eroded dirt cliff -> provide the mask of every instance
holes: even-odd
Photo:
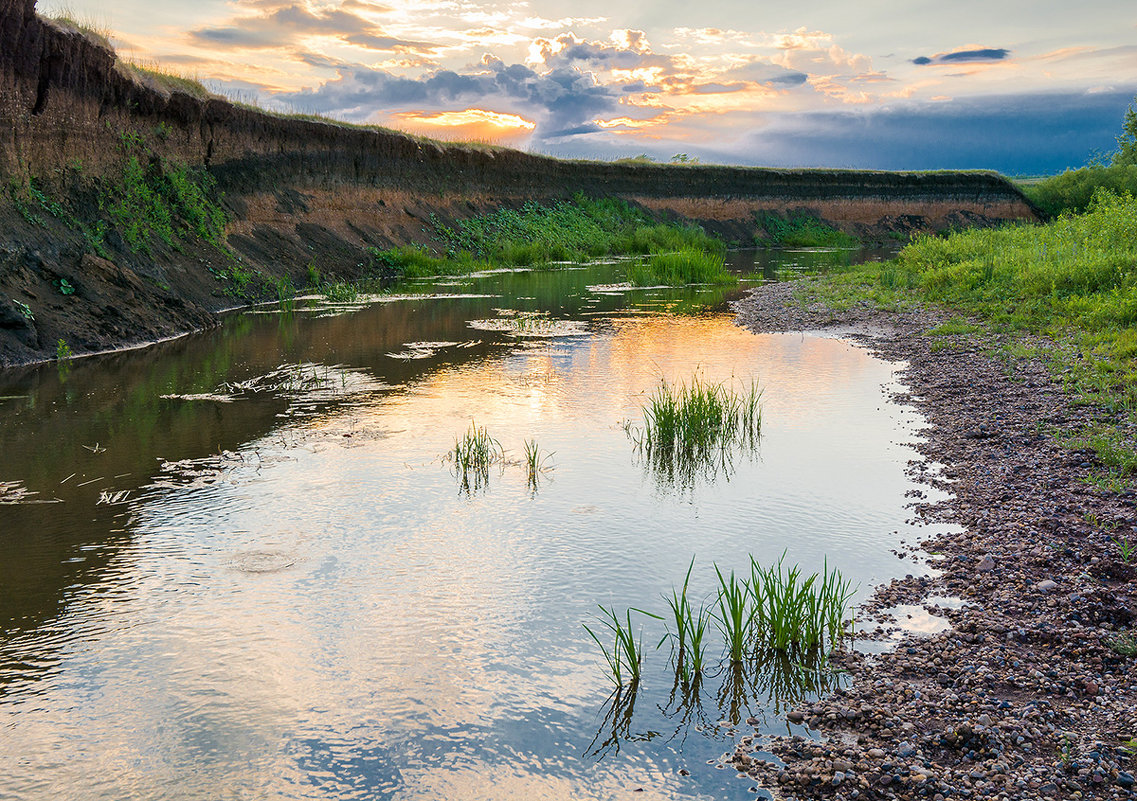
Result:
[[[506,149],[436,143],[390,131],[272,115],[125,68],[96,36],[36,16],[34,0],[0,0],[0,170],[6,187],[0,198],[0,366],[52,357],[61,338],[77,353],[143,342],[213,324],[216,312],[239,302],[220,277],[238,271],[301,286],[311,265],[324,276],[352,280],[365,270],[364,248],[430,241],[432,217],[447,223],[501,207],[571,198],[575,194],[623,198],[661,217],[687,219],[733,241],[751,241],[761,212],[804,210],[838,227],[865,236],[1033,218],[1033,209],[1008,181],[992,173],[906,173],[768,169],[563,161]],[[141,248],[113,226],[104,227],[109,186],[121,187],[132,166],[142,173],[171,169],[207,171],[210,189],[228,214],[220,236],[172,235]]]

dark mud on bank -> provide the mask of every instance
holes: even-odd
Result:
[[[909,465],[914,475],[955,495],[943,504],[915,504],[915,513],[926,520],[953,522],[963,529],[916,544],[900,558],[931,563],[934,577],[908,577],[879,588],[863,612],[888,624],[887,609],[897,604],[923,605],[940,595],[963,599],[962,609],[936,609],[953,627],[932,636],[909,635],[884,654],[847,653],[839,659],[853,678],[848,688],[791,713],[790,719],[804,722],[822,739],[758,738],[751,747],[773,753],[786,763],[784,769],[740,748],[733,757],[734,766],[779,798],[890,799],[945,799],[1136,798],[1134,777],[1137,759],[1126,744],[1137,735],[1137,676],[1128,631],[1137,615],[1137,567],[1123,560],[1118,541],[1137,541],[1133,492],[1117,494],[1095,490],[1085,480],[1098,465],[1092,452],[1073,451],[1060,445],[1102,412],[1074,404],[1037,360],[1005,360],[978,338],[923,336],[943,319],[933,311],[887,313],[862,307],[843,312],[797,303],[793,284],[766,285],[735,305],[739,322],[755,331],[812,330],[837,326],[851,329],[864,346],[887,359],[907,362],[908,398],[931,421],[921,450],[928,461]]]

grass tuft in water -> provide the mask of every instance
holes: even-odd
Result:
[[[761,431],[761,391],[754,382],[740,391],[725,383],[712,383],[695,376],[689,383],[670,384],[664,379],[650,397],[643,411],[643,427],[638,428],[626,423],[626,429],[656,474],[670,482],[689,486],[701,472],[711,477],[728,468],[735,449],[756,447]]]
[[[679,251],[655,254],[642,261],[633,262],[627,269],[627,279],[633,286],[681,286],[691,284],[732,284],[738,282],[738,277],[726,271],[722,255],[695,248],[686,248]]]
[[[798,566],[784,567],[785,552],[777,562],[766,568],[751,556],[751,579],[746,585],[751,597],[754,639],[763,646],[781,651],[797,648],[812,651],[831,649],[841,640],[846,624],[846,616],[853,593],[850,581],[843,578],[837,569],[829,570],[826,562],[823,571],[806,577]]]
[[[719,583],[717,602],[719,613],[715,621],[724,638],[729,659],[732,664],[741,664],[746,656],[754,619],[754,611],[750,603],[751,594],[746,580],[736,578],[733,570],[727,578],[715,564],[715,569]]]
[[[536,491],[541,477],[552,468],[547,463],[553,454],[552,452],[542,453],[535,439],[524,441],[524,457],[523,462],[527,475],[527,483],[530,489]]]
[[[499,442],[489,435],[485,427],[480,427],[472,422],[469,430],[461,436],[456,438],[455,445],[449,456],[462,489],[467,491],[480,489],[488,485],[490,468],[504,460],[504,452]]]
[[[710,617],[710,613],[701,604],[696,612],[688,595],[690,577],[695,561],[693,556],[681,590],[672,589],[671,594],[662,596],[669,607],[668,623],[674,625],[674,630],[669,627],[657,647],[670,640],[677,673],[677,680],[686,686],[697,680],[704,668],[705,643],[704,639]]]

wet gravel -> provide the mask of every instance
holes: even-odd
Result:
[[[906,635],[884,653],[844,652],[834,658],[852,677],[849,687],[790,711],[789,719],[808,728],[808,735],[745,738],[730,761],[759,787],[783,799],[1137,799],[1137,758],[1126,744],[1137,737],[1137,658],[1129,630],[1137,616],[1137,566],[1123,561],[1118,541],[1137,542],[1135,494],[1095,489],[1085,479],[1102,468],[1092,452],[1071,450],[1060,443],[1106,412],[1074,403],[1037,360],[1006,358],[975,334],[933,338],[924,333],[948,316],[932,310],[885,312],[861,305],[842,312],[796,301],[794,283],[762,286],[735,305],[739,323],[756,331],[800,331],[840,327],[859,343],[887,359],[905,363],[906,400],[917,406],[931,423],[920,450],[925,459],[908,465],[918,479],[953,493],[945,503],[914,502],[914,513],[929,521],[956,524],[898,555],[931,568],[880,587],[859,614],[887,620],[887,608],[947,597],[965,601],[959,609],[935,608],[952,626],[931,636]]]

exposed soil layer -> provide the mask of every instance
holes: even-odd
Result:
[[[749,242],[760,231],[759,214],[804,212],[865,238],[1037,217],[1035,211],[1013,184],[993,173],[894,173],[845,170],[789,170],[563,161],[501,148],[436,143],[396,132],[264,113],[168,80],[124,67],[98,38],[36,16],[34,0],[0,0],[0,174],[7,190],[0,194],[0,367],[51,357],[62,338],[76,354],[141,342],[210,325],[217,311],[238,303],[217,278],[234,261],[257,275],[302,287],[312,265],[324,278],[353,280],[363,275],[363,248],[430,242],[432,214],[445,224],[493,209],[569,199],[576,193],[626,199],[664,218],[692,221],[732,241]],[[75,219],[92,226],[100,212],[97,189],[122,179],[125,162],[140,155],[148,171],[170,167],[208,170],[231,218],[221,243],[188,240],[138,253],[112,230],[95,250]],[[67,209],[70,220],[16,202],[32,187]]]
[[[924,540],[900,558],[929,562],[933,576],[910,576],[878,588],[865,611],[878,614],[897,604],[925,604],[933,595],[964,599],[963,608],[935,610],[950,619],[952,628],[932,636],[907,636],[888,652],[872,656],[851,652],[836,657],[851,676],[850,687],[789,714],[821,738],[759,738],[734,753],[733,764],[781,799],[1016,799],[1135,798],[1134,750],[1126,746],[1137,734],[1137,642],[1127,633],[1137,616],[1137,566],[1124,560],[1118,542],[1137,542],[1134,493],[1098,491],[1086,483],[1097,457],[1058,444],[1103,412],[1073,404],[1038,361],[1005,359],[993,345],[970,336],[930,337],[924,333],[945,319],[935,311],[882,312],[863,306],[842,313],[797,302],[793,283],[764,286],[737,304],[738,322],[756,331],[814,330],[838,326],[856,331],[855,339],[884,358],[905,363],[906,396],[931,422],[920,449],[928,462],[912,462],[909,470],[925,483],[948,490],[954,497],[939,504],[916,504],[915,512],[926,520],[950,522],[962,530]],[[772,752],[785,766],[759,759],[748,747]]]

